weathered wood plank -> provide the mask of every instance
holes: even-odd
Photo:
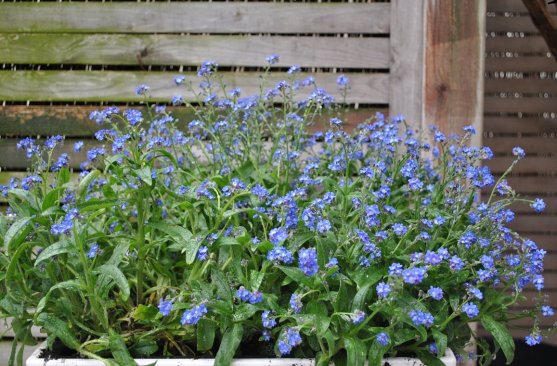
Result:
[[[487,6],[487,10],[495,12],[522,12],[526,13],[527,11],[526,7],[523,4],[521,0],[489,0]]]
[[[287,66],[297,64],[303,67],[383,68],[389,68],[389,38],[352,38],[299,36],[295,37],[265,36],[194,36],[158,34],[154,35],[100,34],[85,35],[81,34],[0,34],[0,63],[29,64],[93,64],[116,65],[198,65],[208,59],[216,60],[220,65],[233,66],[267,66],[266,56],[274,53],[281,57],[278,65]]]
[[[88,116],[92,111],[104,107],[100,106],[36,106],[9,105],[0,107],[0,136],[14,137],[19,136],[31,136],[64,135],[68,137],[78,137],[90,136],[103,127],[89,120]],[[351,130],[358,124],[373,116],[377,111],[387,115],[389,110],[382,108],[361,108],[356,110],[350,110],[342,114],[344,130]],[[177,126],[184,129],[186,124],[194,118],[194,111],[185,107],[167,107],[177,121]],[[330,116],[324,115],[322,123],[318,123],[309,130],[328,128],[328,120]],[[122,109],[128,108],[123,105],[117,105]]]
[[[120,33],[280,33],[286,34],[309,33],[389,33],[390,7],[387,3],[258,3],[253,2],[245,3],[172,2],[140,3],[94,2],[96,3],[3,3],[0,15],[0,32],[34,32],[77,33],[81,32]]]
[[[511,154],[513,147],[518,146],[522,147],[526,151],[527,155],[536,154],[557,154],[557,138],[553,137],[500,137],[486,138],[483,140],[483,144],[490,147],[494,153],[498,153]]]
[[[485,67],[487,72],[502,71],[534,72],[557,72],[557,63],[552,57],[540,56],[521,56],[519,57],[504,57],[499,58],[493,57],[485,57]]]
[[[396,114],[402,114],[410,124],[416,127],[421,127],[425,120],[424,107],[425,50],[425,0],[406,1],[402,0],[391,0],[391,45],[390,50],[391,60],[390,71],[389,102],[391,113]]]
[[[472,124],[478,133],[473,137],[473,145],[478,146],[481,140],[483,105],[485,27],[486,0],[463,2],[458,0],[446,1],[427,0],[426,5],[426,43],[427,51],[425,55],[425,121],[434,121],[445,133],[461,133],[464,126]]]
[[[557,133],[557,118],[540,118],[524,117],[526,118],[512,117],[484,116],[484,132],[501,133],[513,133],[515,134],[519,132],[526,133]]]
[[[534,25],[529,15],[519,16],[507,17],[503,16],[487,17],[486,22],[486,32],[520,32],[535,33],[539,33],[538,29]]]
[[[536,97],[518,98],[503,98],[492,96],[485,96],[484,112],[489,113],[517,113],[515,112],[530,113],[557,112],[557,97],[545,98]]]
[[[150,86],[150,99],[154,101],[167,101],[176,94],[181,94],[186,100],[195,100],[199,98],[186,88],[174,85],[172,79],[175,73],[155,72],[144,72],[64,71],[60,72],[54,71],[0,71],[0,100],[15,101],[83,101],[96,102],[100,101],[121,102],[142,101],[143,97],[135,95],[135,85],[146,84]],[[389,74],[375,73],[373,74],[351,74],[351,88],[346,101],[350,103],[374,103],[383,104],[388,103]],[[261,79],[254,73],[220,73],[228,88],[240,87],[245,95],[259,95]],[[339,102],[343,100],[336,84],[337,74],[328,73],[313,74],[319,86],[329,91]],[[285,79],[287,75],[275,73],[268,76],[268,85],[273,86],[279,81]],[[300,97],[310,95],[312,87],[300,93]],[[194,87],[200,78],[194,77]],[[300,75],[299,79],[303,79],[306,75]],[[193,79],[191,75],[187,75],[189,80]]]
[[[507,52],[530,53],[544,53],[549,52],[547,45],[541,36],[513,37],[505,37],[502,36],[498,37],[491,37],[486,39],[486,52]]]
[[[521,93],[552,93],[557,94],[557,81],[553,79],[524,78],[520,79],[495,78],[485,78],[485,92],[488,93],[516,92]]]
[[[519,161],[512,170],[514,174],[537,174],[540,172],[548,173],[557,171],[557,157],[529,157],[527,156]],[[495,174],[504,172],[511,164],[515,157],[495,157],[486,163]]]
[[[557,216],[549,216],[543,215],[541,216],[523,215],[521,216],[516,216],[515,220],[508,225],[512,229],[518,232],[524,232],[533,233],[537,232],[541,233],[550,232],[557,232]],[[555,288],[557,288],[557,275],[555,281]]]
[[[17,150],[16,146],[18,139],[2,139],[0,142],[0,169],[17,169],[24,170],[31,165],[30,164],[23,151]],[[94,140],[84,140],[84,147],[80,152],[76,153],[73,149],[73,141],[69,140],[56,149],[53,154],[53,159],[57,159],[60,154],[65,153],[70,154],[70,168],[75,169],[79,169],[80,163],[87,160],[86,156],[86,152],[90,149],[94,147],[102,146],[103,144]],[[105,144],[106,148],[110,149],[111,143]]]

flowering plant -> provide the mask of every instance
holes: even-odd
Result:
[[[43,143],[26,138],[17,145],[33,162],[33,171],[19,182],[15,179],[1,189],[10,206],[0,218],[0,236],[4,244],[0,252],[0,309],[3,317],[11,317],[17,342],[31,343],[30,327],[35,324],[45,328],[51,348],[55,340],[85,357],[102,360],[108,365],[133,365],[133,357],[215,357],[217,365],[229,365],[233,357],[314,357],[318,364],[379,365],[383,356],[411,353],[430,365],[438,365],[448,346],[459,355],[474,335],[468,324],[479,320],[510,361],[515,347],[505,323],[517,317],[553,316],[553,310],[542,301],[544,251],[506,227],[514,218],[508,206],[515,201],[529,202],[536,211],[544,210],[543,200],[528,201],[517,196],[502,176],[497,182],[481,161],[492,158],[491,149],[466,146],[475,129],[466,126],[463,137],[448,136],[431,126],[429,142],[398,117],[386,118],[380,114],[363,122],[351,134],[342,130],[344,113],[326,91],[317,87],[312,77],[299,80],[298,67],[291,67],[285,80],[269,88],[263,84],[262,95],[243,97],[239,89],[227,89],[218,76],[215,62],[205,62],[198,71],[199,87],[180,75],[174,82],[191,90],[203,104],[194,107],[178,95],[171,100],[174,105],[189,104],[196,117],[182,130],[164,106],[148,106],[145,110],[109,108],[90,114],[101,128],[95,135],[100,144],[89,150],[78,180],[71,178],[68,155],[54,153],[64,138],[55,135]],[[535,310],[517,314],[510,307],[523,299],[522,289],[531,282],[540,293]],[[486,343],[478,338],[481,364],[488,364],[493,356]],[[310,125],[328,119],[328,130],[308,135]],[[534,345],[542,340],[537,320],[527,342]],[[487,202],[479,202],[478,188],[494,187]],[[348,91],[348,78],[338,77],[341,96]],[[514,166],[525,154],[516,148]],[[148,87],[142,84],[136,93],[148,95]],[[14,346],[11,363],[16,363],[18,351]],[[84,144],[78,141],[73,148],[79,152]]]

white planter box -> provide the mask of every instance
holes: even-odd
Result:
[[[46,361],[40,357],[42,350],[46,348],[46,343],[42,343],[32,354],[26,361],[26,366],[105,366],[103,363],[96,360],[78,359],[64,359],[50,360]],[[269,359],[255,359],[237,359],[232,362],[232,366],[315,366],[315,361],[311,359],[277,358]],[[213,359],[136,359],[138,365],[148,365],[156,362],[156,366],[211,366],[215,363]],[[391,366],[424,366],[424,364],[415,358],[398,357],[385,359],[383,362]],[[442,359],[446,366],[457,366],[455,355],[448,349],[447,354]]]

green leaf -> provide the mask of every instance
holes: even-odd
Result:
[[[127,279],[120,269],[113,265],[109,264],[105,264],[96,269],[95,273],[99,274],[100,280],[101,283],[105,282],[104,278],[108,278],[114,281],[114,282],[119,288],[121,292],[121,298],[125,301],[129,298],[130,294],[130,289],[129,284]]]
[[[122,337],[118,333],[111,329],[109,333],[109,342],[112,355],[114,359],[119,366],[127,366],[138,365],[131,356],[125,343]]]
[[[330,324],[330,318],[328,315],[327,306],[322,302],[312,301],[307,306],[307,313],[315,316],[315,324],[317,331],[318,337],[322,336],[328,329]]]
[[[370,348],[369,347],[368,358],[368,366],[382,366],[382,362],[385,350],[385,348],[380,346],[377,342],[378,341],[373,341]]]
[[[133,319],[137,321],[150,321],[155,320],[156,317],[159,312],[159,311],[156,307],[149,305],[147,305],[139,304],[137,308],[135,310],[133,314]]]
[[[101,172],[98,170],[94,170],[89,173],[82,179],[80,181],[78,185],[77,191],[77,195],[81,198],[77,201],[81,201],[84,197],[87,191],[87,189],[93,180],[99,176]]]
[[[445,354],[447,347],[447,335],[435,329],[430,330],[432,331],[433,338],[436,344],[438,351],[437,353],[438,357],[443,357]]]
[[[218,297],[224,300],[230,301],[228,302],[232,305],[233,296],[230,287],[229,283],[223,273],[213,267],[211,274],[211,278],[212,282],[216,287],[216,292]]]
[[[30,217],[26,217],[19,220],[13,223],[10,227],[6,233],[4,237],[4,246],[5,250],[9,253],[13,248],[18,246],[25,238],[31,230]]]
[[[233,321],[237,322],[241,322],[251,318],[256,312],[257,312],[258,308],[252,304],[242,303],[234,309]]]
[[[167,234],[177,243],[182,247],[182,251],[185,251],[186,255],[186,264],[192,264],[195,260],[198,250],[201,244],[201,242],[193,238],[193,234],[188,230],[180,226],[176,225],[172,225],[159,222],[148,225],[151,227],[163,232]]]
[[[312,283],[311,278],[303,273],[299,268],[288,267],[282,266],[277,266],[278,268],[290,278],[299,284],[303,284],[309,287],[311,287]]]
[[[233,358],[242,339],[243,334],[244,330],[244,326],[239,323],[235,323],[231,328],[227,329],[222,339],[219,349],[215,358],[215,366],[229,366]]]
[[[69,290],[79,292],[85,288],[85,287],[79,280],[75,279],[76,280],[71,280],[60,282],[51,287],[43,298],[39,302],[35,311],[35,314],[40,314],[44,309],[50,296],[55,290],[60,289]]]
[[[222,246],[231,246],[240,245],[239,241],[237,239],[230,237],[221,237],[215,242],[215,246],[219,247]]]
[[[38,210],[37,202],[35,198],[31,192],[21,189],[9,189],[9,194],[17,197],[23,201],[27,202],[33,209]]]
[[[80,345],[79,341],[75,338],[74,334],[70,329],[67,323],[63,321],[55,316],[47,313],[40,313],[37,319],[38,324],[45,328],[47,333],[59,339],[68,347],[74,350],[78,350]]]
[[[34,266],[36,266],[42,262],[54,256],[66,253],[72,252],[72,251],[76,252],[76,249],[70,241],[66,239],[63,239],[47,247],[38,255],[36,260]]]
[[[348,337],[344,339],[345,347],[347,354],[347,364],[351,366],[364,366],[367,357],[367,352],[366,347],[363,341],[359,339],[355,338],[350,338]]]
[[[361,310],[365,310],[363,309],[365,302],[366,298],[370,292],[370,287],[372,287],[368,284],[359,289],[359,290],[356,294],[352,303],[352,311]]]
[[[150,338],[140,338],[130,349],[131,353],[136,357],[145,358],[150,356],[158,350],[158,346],[155,340]]]
[[[197,327],[197,350],[201,352],[210,350],[213,346],[215,337],[216,323],[209,319],[203,318],[198,321]]]
[[[513,339],[510,333],[504,324],[500,322],[498,322],[489,315],[483,315],[479,318],[484,328],[490,332],[493,336],[496,342],[501,348],[504,354],[507,361],[507,365],[511,363],[514,357],[515,348],[515,344]]]
[[[149,186],[151,186],[153,182],[151,172],[151,168],[149,167],[144,167],[135,171],[138,177]]]
[[[436,357],[432,354],[427,351],[416,351],[416,353],[418,357],[425,365],[432,366],[446,366],[440,359]]]
[[[252,291],[257,291],[259,288],[264,278],[265,275],[264,270],[262,271],[251,270],[250,275],[250,286]]]

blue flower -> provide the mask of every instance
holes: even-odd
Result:
[[[376,339],[378,344],[382,346],[388,346],[390,342],[390,338],[388,334],[385,332],[381,332],[377,334]]]
[[[389,275],[392,276],[398,276],[402,275],[403,271],[403,267],[402,264],[398,263],[394,262],[396,263],[392,263],[389,267]]]
[[[286,341],[282,340],[281,339],[278,343],[278,349],[281,355],[287,355],[291,353],[292,348]]]
[[[262,331],[262,337],[264,341],[270,341],[271,337],[271,332],[268,330],[266,329]]]
[[[174,81],[176,85],[180,85],[184,83],[185,81],[185,76],[181,75],[178,75],[174,77]]]
[[[124,116],[132,126],[134,126],[142,122],[143,120],[143,116],[141,112],[141,111],[133,109],[129,109],[124,112]]]
[[[550,317],[554,315],[554,309],[547,305],[543,305],[541,308],[541,312],[544,317]]]
[[[541,335],[536,333],[531,333],[533,334],[528,335],[525,337],[525,341],[527,345],[532,346],[540,344],[542,340],[542,336]]]
[[[74,143],[74,151],[76,152],[80,152],[84,145],[84,142],[82,141],[78,141]]]
[[[301,296],[300,296],[297,294],[292,294],[289,303],[290,307],[293,311],[295,313],[300,313],[303,305],[301,301]]]
[[[412,321],[415,325],[423,325],[427,327],[430,327],[434,322],[434,317],[428,312],[421,311],[417,310],[412,310],[408,313]]]
[[[206,246],[200,246],[197,253],[197,259],[200,261],[205,261],[208,257],[208,247]]]
[[[444,294],[442,289],[438,287],[430,286],[429,290],[428,291],[428,295],[432,297],[432,298],[436,300],[440,300],[442,299]]]
[[[197,306],[185,311],[184,312],[181,319],[181,324],[184,325],[193,325],[197,324],[203,315],[207,314],[208,310],[205,304],[201,304]]]
[[[349,82],[349,78],[343,74],[339,76],[338,76],[336,81],[338,86],[341,87],[345,87],[347,86]]]
[[[261,316],[264,329],[265,328],[266,328],[270,329],[276,326],[277,323],[275,319],[270,317],[271,313],[269,310],[264,310]]]
[[[276,228],[272,229],[269,233],[269,239],[273,245],[278,245],[285,241],[286,240],[288,236],[288,232],[287,231],[284,227],[279,227],[281,228]]]
[[[99,156],[102,156],[106,154],[106,150],[102,147],[97,147],[99,148],[93,148],[87,152],[87,159],[91,162],[95,161]]]
[[[258,291],[255,291],[251,293],[248,300],[250,304],[254,304],[261,303],[263,300],[263,295],[262,293]]]
[[[147,93],[150,88],[150,87],[144,84],[140,84],[136,89],[136,95],[143,95]]]
[[[200,77],[204,77],[212,75],[215,70],[216,72],[216,70],[218,66],[215,61],[209,60],[207,60],[203,62],[198,71],[197,74]]]
[[[544,277],[541,275],[535,275],[532,281],[532,282],[537,290],[540,291],[544,288]]]
[[[545,202],[542,199],[538,198],[537,198],[532,202],[531,207],[538,213],[539,213],[543,212],[546,206]]]
[[[293,328],[287,328],[286,333],[287,341],[290,346],[294,347],[299,345],[302,343],[302,339],[298,330]]]
[[[397,236],[401,236],[405,234],[406,234],[407,230],[408,230],[406,226],[402,224],[398,223],[396,223],[392,225],[392,227],[394,232]]]
[[[98,253],[100,250],[100,248],[98,244],[97,243],[93,243],[87,253],[87,257],[91,259],[95,257]]]
[[[470,318],[473,318],[477,316],[479,314],[479,310],[478,306],[474,303],[473,303],[467,302],[469,303],[465,303],[462,307],[462,311]]]
[[[159,303],[158,308],[160,313],[164,316],[168,316],[170,313],[173,307],[173,305],[172,301],[168,300],[166,300],[166,301],[161,298],[159,301]]]
[[[297,73],[301,71],[301,69],[299,65],[292,65],[287,72],[289,74],[293,74]]]
[[[431,353],[436,354],[438,353],[438,348],[435,342],[433,342],[429,344],[428,348]]]
[[[454,272],[460,271],[464,266],[465,265],[464,261],[457,256],[455,255],[449,259],[449,268]]]
[[[326,219],[323,219],[318,221],[316,227],[318,232],[322,234],[328,232],[332,227],[330,221]]]
[[[289,250],[284,247],[280,246],[277,246],[270,250],[267,255],[267,259],[270,261],[277,263],[282,263],[289,264],[293,262],[293,258],[292,254]]]
[[[380,282],[376,287],[376,289],[378,297],[382,298],[386,298],[390,293],[391,292],[391,288],[390,285],[384,282]]]
[[[402,274],[404,282],[410,284],[418,284],[422,282],[426,273],[426,268],[420,267],[413,267],[402,271]]]
[[[184,100],[183,96],[179,95],[176,95],[171,98],[171,104],[174,106],[176,106],[184,104]]]
[[[362,323],[365,319],[366,315],[365,312],[364,312],[360,310],[356,310],[350,317],[353,324],[358,324]]]
[[[53,136],[49,138],[45,141],[44,145],[47,149],[52,150],[56,147],[58,143],[62,142],[64,139],[64,137],[60,135],[56,135],[58,136]]]
[[[279,56],[275,54],[273,54],[266,57],[267,64],[268,62],[271,65],[273,65],[279,62]]]
[[[525,157],[525,151],[520,147],[514,147],[512,150],[513,155],[517,156],[519,159]]]
[[[306,275],[310,276],[315,275],[318,271],[319,267],[317,261],[317,253],[315,248],[311,248],[307,249],[301,249],[298,255],[299,267]]]

